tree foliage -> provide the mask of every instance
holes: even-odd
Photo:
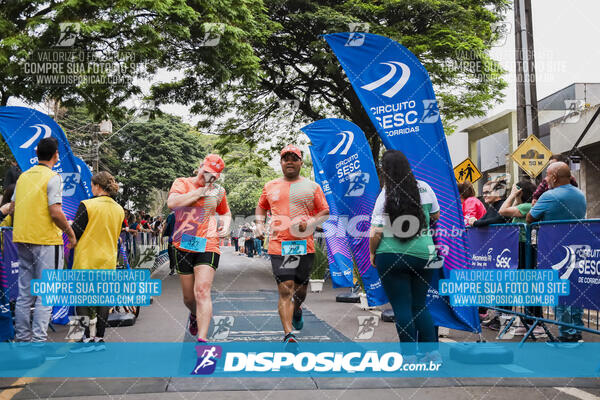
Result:
[[[145,210],[149,208],[155,190],[168,191],[176,177],[191,176],[202,158],[208,153],[210,139],[200,134],[191,126],[182,122],[179,117],[164,114],[144,122],[138,122],[131,117],[113,121],[113,137],[100,136],[97,131],[97,126],[84,108],[79,107],[62,112],[58,121],[65,131],[74,153],[92,166],[96,156],[96,148],[99,142],[99,170],[106,170],[115,176],[122,189],[118,200],[123,204],[133,203],[134,208]]]
[[[104,153],[105,163],[109,169],[113,171],[123,185],[122,200],[133,202],[139,209],[145,209],[149,207],[151,193],[153,188],[163,191],[168,191],[176,177],[192,176],[200,161],[207,153],[198,134],[189,125],[182,123],[179,117],[165,115],[144,123],[132,123],[122,128],[121,132],[113,137],[109,142],[111,148],[115,151]]]
[[[165,113],[145,122],[136,122],[135,118],[114,121],[114,136],[109,138],[98,136],[97,126],[83,107],[59,111],[57,119],[65,131],[75,154],[91,165],[94,164],[96,140],[100,141],[99,162],[100,170],[109,170],[121,184],[123,189],[119,199],[124,205],[131,201],[136,209],[148,210],[153,200],[158,198],[156,191],[166,192],[177,177],[192,176],[200,161],[209,153],[220,153],[215,135],[202,135],[193,127],[182,122],[180,118]],[[229,205],[234,215],[252,215],[263,187],[266,182],[280,175],[259,156],[256,151],[244,143],[231,145],[228,154],[223,158],[227,165],[220,182],[226,188]]]
[[[254,16],[261,17],[261,2],[257,0],[99,0],[90,1],[83,0],[0,0],[0,105],[6,105],[9,98],[15,96],[35,102],[48,98],[59,100],[65,105],[84,104],[97,121],[109,116],[113,118],[124,115],[123,102],[132,96],[142,94],[138,78],[149,78],[161,68],[182,69],[185,74],[199,77],[187,89],[205,92],[206,88],[232,80],[246,81],[255,77],[258,62],[245,38],[263,25]],[[47,83],[44,72],[32,73],[32,69],[49,58],[55,68],[81,67],[70,77],[85,78],[73,83]],[[225,24],[220,47],[207,47],[202,44],[212,28],[211,21]],[[75,43],[67,43],[64,39],[74,34]],[[98,81],[98,77],[111,79]]]
[[[234,216],[248,216],[253,215],[263,188],[264,184],[270,180],[277,178],[280,174],[270,166],[254,151],[246,144],[241,144],[233,145],[224,160],[226,164],[222,183],[227,192],[227,198],[231,211]]]
[[[272,138],[275,131],[280,134],[278,146],[297,137],[297,125],[290,126],[289,121],[295,119],[298,124],[333,116],[347,119],[355,123],[365,131],[377,159],[379,141],[373,126],[335,58],[320,35],[324,33],[347,31],[350,23],[368,23],[371,32],[389,37],[403,44],[419,58],[429,72],[442,105],[441,111],[447,126],[456,119],[483,115],[489,106],[500,99],[505,84],[501,77],[502,69],[488,54],[495,36],[492,28],[508,5],[506,0],[414,0],[372,1],[351,0],[343,1],[301,1],[265,0],[265,10],[269,23],[264,26],[275,32],[265,41],[263,35],[250,38],[254,53],[260,60],[260,75],[255,85],[241,84],[232,79],[229,85],[213,88],[208,91],[191,91],[187,89],[194,78],[189,76],[180,81],[153,87],[153,94],[160,101],[175,101],[194,104],[196,110],[209,111],[201,126],[208,126],[216,121],[219,127],[217,131],[227,134],[226,141],[244,138],[258,144]],[[285,100],[296,100],[297,112],[285,112]],[[234,109],[236,116],[227,118],[230,114]]]

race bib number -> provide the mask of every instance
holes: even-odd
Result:
[[[307,254],[307,240],[297,240],[293,241],[282,241],[282,256],[293,255],[303,255]]]
[[[181,240],[180,248],[183,249],[195,252],[199,252],[201,253],[205,252],[207,242],[206,238],[199,237],[186,234],[183,234]]]

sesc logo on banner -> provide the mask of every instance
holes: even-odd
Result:
[[[561,247],[565,250],[565,257],[559,262],[551,266],[551,268],[559,271],[560,279],[569,279],[573,272],[577,271],[579,283],[583,283],[600,285],[600,249],[593,249],[590,245],[576,244]]]
[[[385,104],[390,100],[400,93],[403,93],[403,89],[408,83],[411,76],[411,69],[405,64],[401,62],[392,60],[375,65],[367,74],[373,77],[371,82],[361,86],[362,89],[376,97],[377,102],[382,105],[370,107],[370,111],[372,115],[383,129],[388,137],[410,133],[419,132],[419,122],[434,123],[433,121],[436,117],[435,112],[438,106],[433,107],[429,99],[427,103],[423,101],[425,107],[428,107],[426,120],[425,115],[421,116],[416,104],[418,103],[413,100]],[[381,65],[386,66],[386,69],[382,69]],[[404,99],[408,96],[401,96]]]
[[[508,269],[511,268],[511,253],[510,249],[506,248],[496,257],[496,268],[504,268]]]
[[[38,138],[42,139],[43,138],[49,138],[51,135],[52,131],[50,127],[44,124],[36,124],[32,126],[29,127],[31,128],[35,128],[35,132],[32,137],[25,142],[19,147],[25,149],[26,149],[31,147],[33,144],[37,142]],[[42,138],[40,138],[43,129],[44,133],[44,134]]]

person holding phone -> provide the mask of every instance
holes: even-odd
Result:
[[[187,178],[177,178],[170,189],[167,205],[175,214],[175,224],[172,241],[176,254],[176,270],[179,275],[183,294],[183,302],[190,312],[188,319],[187,329],[192,336],[198,336],[197,340],[201,343],[206,342],[209,327],[212,316],[211,288],[215,273],[219,265],[220,249],[219,245],[220,239],[228,234],[231,215],[224,188],[215,183],[225,167],[224,161],[217,154],[209,154],[199,168],[196,176]],[[223,216],[217,220],[216,215]]]

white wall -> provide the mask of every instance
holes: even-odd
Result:
[[[450,155],[453,167],[457,166],[460,163],[465,160],[468,156],[468,134],[465,132],[456,132],[451,135],[446,137]]]

